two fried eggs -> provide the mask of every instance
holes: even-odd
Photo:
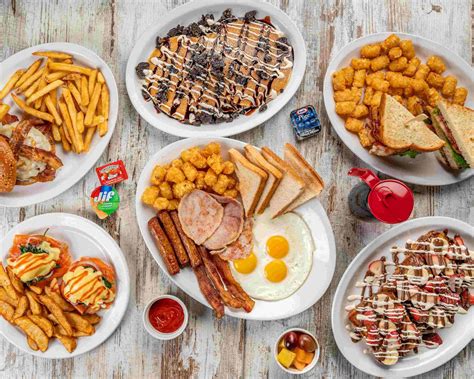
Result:
[[[252,253],[246,258],[233,261],[230,265],[234,276],[239,282],[243,289],[253,298],[263,300],[281,300],[291,295],[301,287],[309,274],[312,265],[314,245],[310,230],[303,219],[295,213],[290,212],[272,220],[267,213],[255,217],[253,230],[254,244]]]

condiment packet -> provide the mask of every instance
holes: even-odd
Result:
[[[110,186],[100,186],[93,190],[90,196],[90,203],[97,215],[101,219],[105,219],[110,215],[117,211],[120,203],[120,198],[117,191],[114,187]]]
[[[108,186],[119,183],[129,178],[124,164],[121,160],[116,161],[108,163],[95,169],[98,176],[100,182],[102,186]]]

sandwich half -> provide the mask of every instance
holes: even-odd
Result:
[[[452,169],[458,170],[468,168],[474,168],[474,110],[466,107],[455,104],[450,104],[444,101],[440,101],[434,109],[430,112],[433,126],[438,136],[445,141],[445,145],[439,152],[439,158],[445,165]]]
[[[370,153],[383,156],[394,155],[409,152],[429,152],[438,150],[444,146],[445,142],[441,139],[422,121],[417,118],[393,97],[384,93],[379,107],[371,109],[371,121],[370,126],[371,132],[376,141]]]

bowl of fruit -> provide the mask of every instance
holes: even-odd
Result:
[[[314,335],[305,329],[299,328],[292,328],[285,331],[279,336],[275,345],[274,354],[275,359],[280,368],[284,371],[291,374],[303,374],[309,372],[315,366],[319,359],[320,351],[319,345]]]

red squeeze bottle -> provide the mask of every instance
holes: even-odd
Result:
[[[394,179],[380,180],[370,169],[352,168],[347,175],[358,177],[364,181],[352,189],[349,195],[349,206],[352,212],[357,216],[361,218],[369,218],[374,217],[380,221],[385,223],[392,224],[400,223],[407,220],[411,215],[414,205],[414,196],[412,191],[402,182]]]

